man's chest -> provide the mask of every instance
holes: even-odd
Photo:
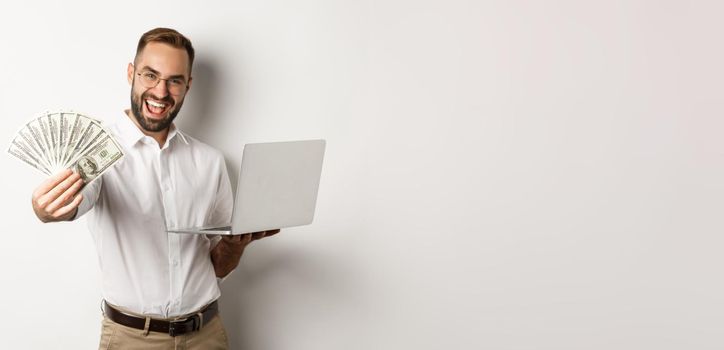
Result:
[[[103,178],[103,199],[114,212],[122,212],[124,217],[134,217],[145,220],[163,220],[167,226],[188,225],[202,225],[213,209],[218,187],[218,175],[211,166],[202,159],[196,159],[186,154],[165,154],[161,152],[151,153],[129,152],[128,156]]]

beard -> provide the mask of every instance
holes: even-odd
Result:
[[[183,100],[177,105],[170,95],[168,95],[162,99],[157,98],[149,93],[148,91],[142,94],[137,98],[131,90],[131,109],[133,115],[143,129],[149,132],[156,132],[161,131],[169,127],[179,112],[183,104]],[[151,97],[155,100],[161,101],[169,105],[174,107],[168,111],[166,117],[160,120],[154,120],[147,118],[143,115],[143,105],[147,97]]]

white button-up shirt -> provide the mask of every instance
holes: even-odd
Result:
[[[154,139],[143,134],[124,112],[109,128],[124,149],[125,157],[97,179],[82,190],[84,198],[78,210],[77,218],[88,212],[87,223],[95,242],[102,274],[102,289],[104,300],[133,312],[150,316],[173,317],[193,312],[220,297],[220,292],[209,252],[220,239],[204,235],[167,233],[166,228],[229,224],[231,217],[233,202],[231,189],[223,155],[217,150],[183,133],[172,126],[165,144],[160,148]]]

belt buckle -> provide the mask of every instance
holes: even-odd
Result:
[[[169,322],[169,335],[173,337],[183,334],[190,331],[197,331],[200,329],[200,322],[197,314],[192,316],[181,320],[176,320]],[[189,329],[188,325],[190,326],[190,330]]]

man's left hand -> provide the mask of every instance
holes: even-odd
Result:
[[[222,236],[222,240],[226,242],[234,245],[238,245],[245,246],[254,241],[267,237],[272,236],[280,232],[280,229],[271,230],[249,233],[228,235]]]
[[[222,236],[222,240],[213,248],[210,254],[212,263],[217,277],[222,278],[226,276],[237,266],[246,246],[253,241],[274,235],[280,232],[280,229],[270,230],[236,235],[226,235]]]

